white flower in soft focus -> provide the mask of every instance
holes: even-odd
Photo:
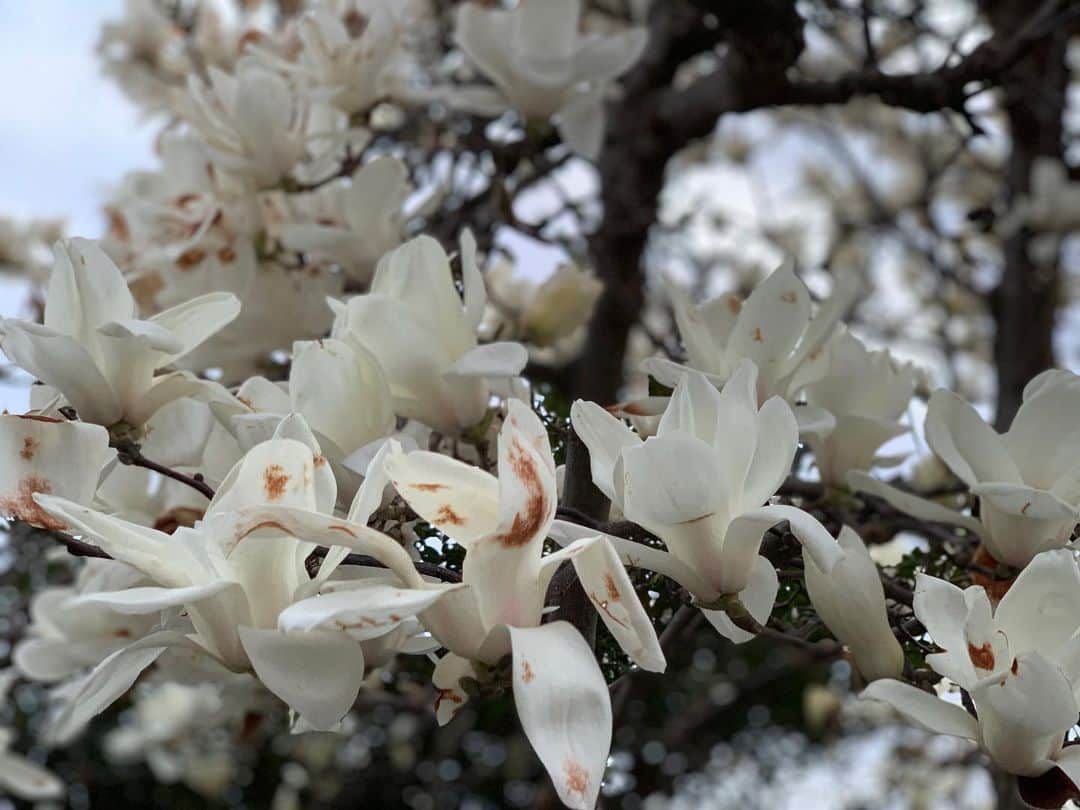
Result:
[[[115,464],[99,486],[95,499],[95,507],[128,521],[170,533],[180,526],[191,527],[202,518],[209,502],[206,497],[187,484],[132,465]],[[180,468],[179,472],[190,472]]]
[[[400,244],[404,218],[403,207],[411,191],[407,167],[396,157],[383,156],[376,159],[356,170],[350,180],[342,179],[325,185],[307,195],[283,195],[278,205],[288,209],[277,216],[284,221],[279,230],[279,239],[285,248],[338,263],[347,277],[356,283],[369,281],[380,258]]]
[[[899,364],[887,350],[869,351],[859,339],[845,331],[839,333],[827,344],[828,372],[823,379],[806,386],[806,402],[826,410],[833,419],[803,429],[802,435],[812,450],[822,481],[831,485],[843,485],[848,471],[895,465],[903,460],[903,456],[886,458],[878,455],[879,448],[888,441],[907,432],[909,428],[898,421],[908,407],[917,382],[917,371],[909,364]]]
[[[194,74],[190,77],[187,88],[178,95],[176,104],[182,114],[206,140],[213,160],[218,167],[238,176],[247,178],[258,188],[269,188],[277,184],[307,155],[307,106],[293,91],[283,77],[249,60],[239,63],[234,75],[212,66],[207,71],[210,83],[206,84]]]
[[[37,681],[50,682],[61,681],[95,666],[108,656],[150,633],[156,624],[156,617],[128,615],[104,605],[79,603],[78,597],[101,592],[109,592],[147,584],[147,578],[128,565],[112,560],[87,558],[73,586],[47,587],[34,594],[30,604],[31,623],[24,637],[15,645],[12,657],[15,666],[24,677]]]
[[[334,107],[350,114],[366,112],[393,90],[393,81],[388,69],[397,51],[404,28],[399,17],[401,5],[400,0],[346,0],[319,5],[309,10],[298,22],[297,33],[301,46],[296,61],[272,60],[273,66],[290,76],[313,94],[327,96]]]
[[[1080,377],[1053,369],[1033,379],[1024,390],[1024,400],[1006,434],[997,434],[966,401],[942,388],[931,395],[925,423],[926,440],[932,450],[979,499],[979,519],[897,489],[865,474],[853,473],[848,477],[852,488],[885,498],[893,506],[920,519],[962,525],[976,534],[995,561],[1022,568],[1039,552],[1067,545],[1080,512],[1080,426],[1073,418],[1080,410]]]
[[[478,346],[476,337],[486,301],[484,282],[477,265],[475,241],[466,230],[460,239],[464,302],[456,289],[448,257],[437,241],[424,235],[405,243],[380,261],[369,293],[348,299],[344,304],[332,302],[336,315],[332,337],[362,346],[374,355],[386,374],[397,414],[418,420],[447,435],[456,435],[480,422],[487,410],[491,393],[489,379],[506,380],[520,373],[528,360],[525,348],[516,342],[496,342]]]
[[[385,467],[397,491],[421,517],[465,547],[462,588],[420,613],[421,621],[450,652],[439,660],[433,679],[440,692],[439,723],[447,722],[468,698],[459,682],[512,655],[514,698],[524,731],[547,769],[563,802],[574,808],[591,808],[595,805],[611,742],[612,720],[609,692],[592,650],[573,624],[561,621],[542,624],[545,596],[550,580],[562,563],[570,559],[581,583],[612,635],[639,667],[662,672],[666,664],[654,630],[615,551],[603,537],[586,537],[551,555],[543,556],[543,546],[557,506],[555,465],[544,425],[526,404],[512,399],[498,439],[498,477],[443,455],[422,451],[389,454]]]
[[[213,410],[245,452],[273,435],[281,421],[291,413],[301,414],[314,433],[322,453],[337,478],[340,499],[351,501],[362,476],[379,443],[393,432],[396,424],[390,393],[383,371],[374,357],[362,347],[329,338],[323,340],[294,343],[289,382],[283,386],[260,377],[251,378],[240,387],[233,403],[214,403]]]
[[[935,732],[969,738],[979,743],[999,768],[1020,776],[1039,776],[1057,765],[1076,784],[1080,785],[1080,746],[1062,747],[1066,732],[1075,724],[1078,713],[1077,695],[1080,680],[1080,571],[1072,551],[1060,550],[1038,554],[1017,578],[995,609],[982,587],[974,586],[963,590],[945,581],[922,574],[918,575],[914,611],[942,652],[926,656],[927,664],[966,690],[973,700],[978,720],[958,706],[897,680],[878,680],[862,692],[862,697],[884,701],[916,724]]]
[[[455,33],[456,41],[479,70],[498,88],[469,87],[453,90],[450,102],[486,114],[500,114],[507,104],[529,121],[553,119],[563,140],[571,149],[588,158],[597,157],[604,135],[604,92],[608,84],[624,73],[638,60],[648,40],[645,28],[635,27],[614,35],[580,35],[579,28],[582,8],[580,0],[521,0],[513,10],[486,8],[475,3],[464,3],[458,10]]]
[[[137,319],[136,304],[119,270],[97,245],[85,239],[60,240],[55,247],[55,262],[46,297],[44,325],[13,319],[0,319],[0,347],[12,362],[61,392],[83,421],[109,426],[122,421],[139,427],[163,405],[179,397],[195,394],[203,387],[203,382],[184,372],[155,376],[155,371],[183,357],[236,317],[240,310],[240,299],[228,293],[214,293],[193,299],[144,320]]]
[[[1049,157],[1039,157],[1032,163],[1029,192],[1021,195],[1012,208],[999,224],[999,230],[1007,234],[1011,233],[1025,225],[1035,231],[1060,233],[1065,234],[1080,228],[1080,181],[1070,181],[1068,168],[1061,160]]]
[[[797,426],[790,407],[781,397],[772,397],[759,407],[754,363],[743,359],[720,392],[699,371],[683,373],[654,436],[643,440],[620,420],[595,403],[579,400],[571,408],[572,425],[589,450],[593,482],[624,515],[664,540],[667,553],[625,540],[612,540],[631,564],[663,573],[685,587],[701,605],[715,604],[722,596],[738,595],[743,606],[759,624],[767,622],[778,590],[778,578],[772,563],[758,553],[765,532],[779,522],[788,520],[792,531],[821,570],[829,575],[845,553],[815,518],[791,505],[765,505],[789,474],[798,442]],[[735,625],[723,610],[702,608],[706,616],[723,635],[739,643],[753,636]],[[580,529],[560,522],[559,528],[572,534]]]
[[[758,285],[744,302],[731,293],[695,306],[677,287],[669,286],[676,321],[687,355],[686,366],[658,357],[646,359],[642,369],[666,386],[673,387],[688,367],[702,372],[718,386],[728,379],[743,359],[750,359],[758,368],[757,397],[760,403],[773,396],[781,396],[794,405],[805,386],[821,379],[827,373],[825,346],[855,295],[856,287],[853,277],[838,275],[833,293],[812,318],[809,290],[786,263]],[[794,409],[800,424],[818,422],[823,415],[818,408],[803,407]]]
[[[850,649],[858,670],[868,680],[901,676],[904,663],[903,651],[893,634],[887,615],[884,591],[877,567],[858,534],[845,525],[837,540],[845,555],[828,574],[823,571],[805,547],[803,553],[806,587],[815,611],[832,633]]]
[[[537,346],[549,346],[572,335],[588,322],[595,305],[603,290],[603,284],[599,280],[572,264],[564,264],[538,286],[530,285],[520,317],[523,340]]]
[[[1,414],[0,422],[0,515],[21,520],[44,529],[63,530],[65,526],[43,511],[33,498],[35,493],[56,494],[82,504],[90,503],[102,472],[110,453],[108,432],[100,426],[32,414],[19,415]]]
[[[416,577],[411,558],[396,542],[381,534],[319,512],[336,499],[336,485],[330,471],[316,465],[313,437],[299,417],[283,422],[278,435],[305,436],[306,442],[282,437],[256,445],[234,468],[218,490],[201,523],[168,534],[108,516],[58,498],[38,496],[43,508],[71,525],[114,557],[141,571],[155,585],[80,596],[74,603],[102,605],[137,615],[159,615],[163,610],[182,607],[194,631],[189,633],[167,627],[106,658],[71,695],[52,726],[51,737],[64,740],[112,702],[168,647],[191,646],[236,672],[254,672],[264,685],[317,729],[331,729],[352,705],[365,674],[361,647],[344,626],[287,632],[278,623],[287,608],[297,608],[325,581],[347,554],[343,548],[330,549],[315,579],[309,577],[305,562],[318,541],[331,546],[338,536],[390,566],[400,577]],[[364,523],[382,495],[381,486],[376,494],[361,487],[354,510]],[[389,595],[383,632],[389,632],[409,615]],[[443,594],[435,588],[425,595],[428,604]]]
[[[0,795],[7,793],[24,800],[34,802],[62,799],[65,793],[65,785],[55,775],[31,760],[9,750],[15,734],[9,729],[0,727]]]

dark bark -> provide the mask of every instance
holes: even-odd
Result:
[[[1057,262],[1037,263],[1030,254],[1032,234],[1023,228],[1005,241],[1002,279],[993,294],[992,308],[996,321],[994,352],[998,383],[996,421],[999,430],[1008,427],[1021,402],[1023,388],[1033,376],[1054,365],[1053,332],[1058,299],[1059,269]],[[1039,157],[1063,158],[1063,119],[1069,75],[1066,59],[1069,26],[1062,27],[1036,44],[1012,68],[1004,85],[1004,104],[1012,141],[1006,180],[1013,197],[1028,191],[1032,166]],[[999,37],[1017,29],[1044,4],[1033,0],[990,0],[983,5]]]

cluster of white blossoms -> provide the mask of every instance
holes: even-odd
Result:
[[[943,389],[930,395],[924,433],[931,450],[967,488],[930,499],[884,481],[880,470],[904,462],[908,407],[923,378],[916,369],[864,343],[841,323],[858,285],[843,275],[820,306],[790,266],[778,268],[749,295],[696,303],[671,290],[685,356],[649,358],[643,370],[668,391],[629,405],[576,401],[569,422],[588,452],[592,481],[620,516],[652,536],[644,543],[559,506],[562,475],[525,371],[531,356],[579,335],[602,288],[586,271],[567,264],[543,284],[513,282],[489,302],[487,281],[505,276],[466,229],[455,247],[407,229],[439,203],[437,191],[420,188],[399,156],[366,152],[397,107],[439,99],[489,120],[515,111],[528,136],[559,137],[575,154],[593,156],[603,140],[603,100],[647,45],[642,28],[583,32],[580,0],[523,0],[511,11],[464,2],[456,14],[456,41],[484,84],[421,87],[410,81],[408,3],[329,0],[278,29],[203,14],[180,48],[175,22],[148,0],[130,0],[127,20],[110,27],[103,46],[126,87],[176,119],[160,141],[161,168],[128,176],[109,205],[110,233],[101,243],[75,238],[56,241],[41,322],[0,320],[0,350],[35,380],[31,412],[0,415],[0,511],[88,554],[73,585],[42,590],[33,600],[31,627],[13,652],[14,676],[54,684],[44,742],[63,746],[142,678],[145,717],[108,738],[119,757],[145,749],[163,774],[176,771],[174,741],[192,726],[242,715],[247,707],[287,706],[294,732],[337,730],[374,673],[402,655],[431,658],[432,710],[446,724],[468,703],[510,690],[523,729],[566,806],[590,809],[597,801],[612,741],[612,701],[594,646],[560,611],[556,573],[572,571],[600,621],[634,667],[663,673],[667,662],[636,574],[650,571],[670,580],[725,638],[741,644],[768,630],[781,583],[765,539],[799,543],[809,601],[869,685],[865,692],[932,730],[973,739],[1008,773],[1036,777],[1057,766],[1080,785],[1080,759],[1064,737],[1080,714],[1080,569],[1070,545],[1080,509],[1080,376],[1052,370],[1032,381],[1010,431],[998,436],[966,402]],[[859,534],[776,498],[811,458],[824,496],[875,495],[914,520],[961,526],[976,540],[978,568],[996,576],[968,589],[920,574],[912,610],[938,651],[926,663],[971,698],[971,712],[913,686],[879,569]],[[63,785],[28,761],[0,752],[0,784],[23,797],[57,796]],[[465,550],[460,572],[420,561],[419,532]]]

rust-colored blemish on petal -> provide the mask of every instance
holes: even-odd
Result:
[[[564,768],[566,780],[566,787],[570,793],[580,795],[583,799],[587,797],[589,790],[589,778],[588,773],[584,767],[578,762],[572,759],[567,759],[564,764]]]
[[[1013,675],[1018,675],[1018,659],[1014,658],[1011,665],[1010,670]]]
[[[618,601],[622,598],[616,582],[611,574],[607,573],[605,576],[605,584],[609,601]]]
[[[763,336],[762,331],[760,327],[755,327],[753,331],[753,341],[757,343],[763,343]]]
[[[34,458],[36,449],[39,445],[38,441],[32,437],[26,436],[23,440],[23,444],[18,456],[24,460],[29,461]]]
[[[435,516],[436,523],[446,523],[451,525],[460,526],[467,522],[453,508],[450,504],[442,504],[439,508]]]
[[[178,256],[175,262],[176,266],[182,270],[189,270],[202,262],[205,258],[206,254],[204,250],[200,248],[191,248]]]
[[[38,475],[28,475],[20,480],[15,492],[9,496],[0,497],[0,514],[12,516],[27,523],[50,530],[59,531],[67,528],[65,524],[48,514],[34,499],[36,493],[52,494],[52,485],[48,480]]]
[[[542,529],[548,512],[548,501],[536,460],[515,436],[510,444],[507,456],[509,471],[499,471],[503,474],[509,472],[519,479],[526,492],[526,499],[523,508],[515,516],[509,529],[495,537],[498,543],[506,547],[520,547],[531,542]]]
[[[335,531],[343,533],[353,538],[357,538],[355,532],[348,527],[343,525],[333,525],[328,527],[328,531]]]
[[[727,298],[727,304],[729,311],[733,314],[738,314],[742,308],[742,304],[740,300],[732,295]]]
[[[788,291],[780,296],[781,300],[787,303],[795,303],[797,299],[796,293],[793,291]]]
[[[48,423],[57,423],[64,422],[65,420],[58,418],[37,414],[18,414],[17,417],[23,419]]]
[[[991,644],[986,643],[978,647],[968,643],[968,652],[970,660],[975,667],[985,670],[993,670],[995,665],[995,658]]]
[[[326,457],[321,454],[314,456],[313,462],[315,467],[319,467],[324,466],[327,462]]]
[[[416,484],[409,484],[410,487],[418,491],[427,492],[437,492],[447,488],[446,484],[436,483],[418,483]]]
[[[218,250],[217,256],[220,262],[227,264],[231,263],[235,260],[237,255],[234,249],[230,246],[225,246]]]
[[[1031,501],[1027,501],[1020,510],[1021,514],[1026,515],[1031,506]]]
[[[267,466],[264,472],[264,486],[268,499],[272,501],[279,500],[284,494],[287,485],[290,479],[289,475],[285,473],[284,468],[279,464],[272,464]]]
[[[117,209],[108,205],[105,209],[107,221],[107,227],[109,235],[114,239],[118,241],[125,242],[130,238],[130,229],[126,219],[122,213]]]
[[[524,660],[522,663],[522,681],[525,685],[531,683],[535,678],[535,674],[529,662]]]
[[[464,698],[462,697],[452,689],[438,689],[435,704],[435,711],[438,712],[441,705],[444,700],[448,700],[457,706],[452,712],[452,716],[457,714],[464,702]]]
[[[972,572],[972,582],[984,588],[992,603],[996,605],[1003,598],[1016,580],[1015,577],[1005,578],[1000,578],[984,573],[985,570],[994,571],[1000,563],[981,545],[972,560],[973,566],[978,566]]]

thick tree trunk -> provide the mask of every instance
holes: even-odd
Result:
[[[996,322],[994,353],[998,383],[996,417],[998,429],[1007,428],[1021,403],[1023,387],[1036,374],[1054,365],[1053,335],[1059,284],[1059,268],[1056,260],[1040,263],[1030,255],[1031,234],[1022,229],[1005,241],[1002,279],[993,294],[992,307]],[[1040,42],[1013,67],[1004,86],[1005,106],[1012,142],[1007,171],[1008,186],[1013,197],[1028,191],[1032,166],[1039,157],[1063,158],[1063,119],[1069,75],[1066,63],[1067,30]],[[1041,0],[989,0],[983,5],[996,32],[1005,37],[1018,29],[1042,4]]]

